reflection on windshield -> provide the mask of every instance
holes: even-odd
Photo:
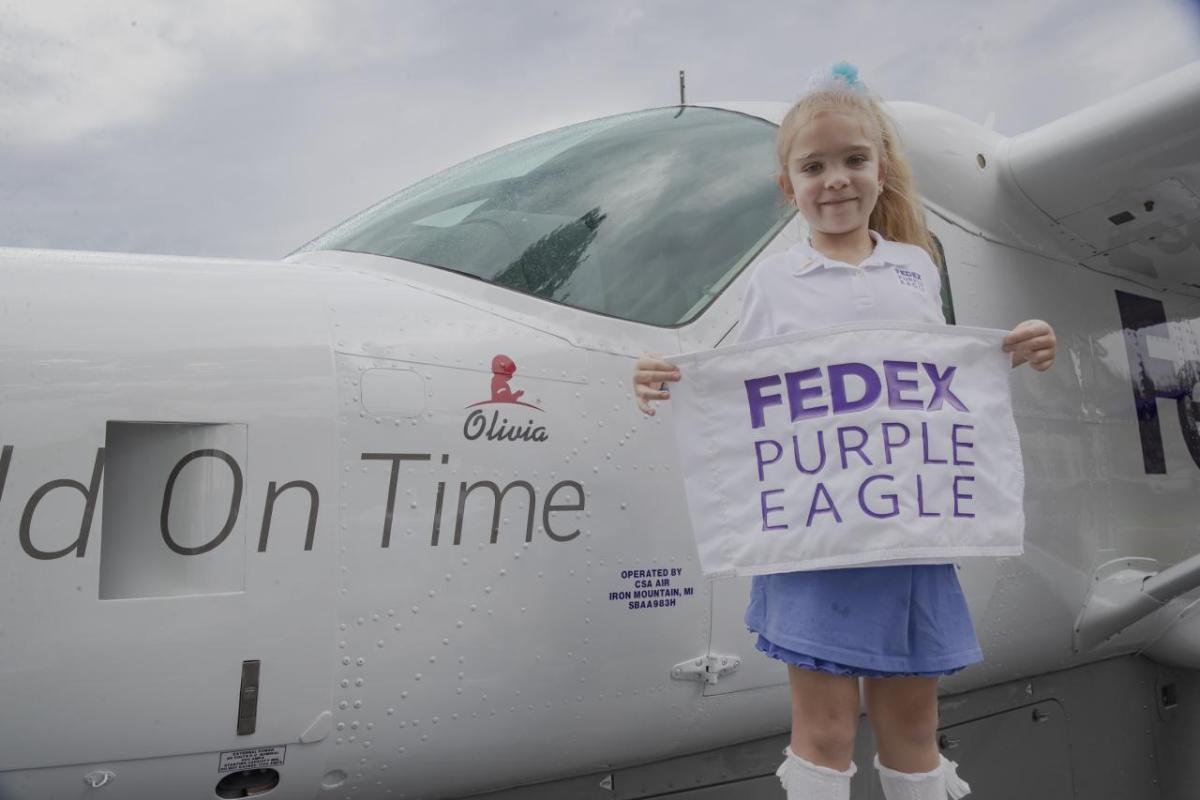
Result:
[[[515,260],[494,277],[495,283],[542,297],[568,301],[567,296],[561,293],[561,288],[586,258],[588,246],[596,236],[597,229],[606,218],[597,208],[587,212],[578,220],[564,224],[530,246]]]
[[[774,183],[774,125],[732,112],[690,107],[652,110],[598,120],[547,133],[483,155],[411,187],[309,243],[301,250],[345,250],[382,255],[462,272],[548,300],[637,321],[661,325],[678,325],[702,310],[792,215]]]

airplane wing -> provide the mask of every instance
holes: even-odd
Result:
[[[1014,185],[1036,208],[1045,227],[1085,265],[1160,279],[1169,285],[1200,288],[1200,274],[1195,265],[1195,254],[1200,245],[1200,62],[1195,62],[1106,100],[1010,139],[1005,166]]]

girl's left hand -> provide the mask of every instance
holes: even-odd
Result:
[[[1043,371],[1048,370],[1054,360],[1056,345],[1056,338],[1052,327],[1043,320],[1027,320],[1020,323],[1003,339],[1002,351],[1013,353],[1012,366],[1014,368],[1028,361],[1034,370]]]

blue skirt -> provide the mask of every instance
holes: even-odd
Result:
[[[935,676],[952,674],[983,659],[954,564],[860,567],[755,575],[744,624],[759,637],[755,647],[772,657],[798,667],[840,675],[883,677],[905,675]]]

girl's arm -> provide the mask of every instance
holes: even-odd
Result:
[[[1013,369],[1028,361],[1031,367],[1039,371],[1046,371],[1053,364],[1056,348],[1056,338],[1052,327],[1043,320],[1027,320],[1020,323],[1003,339],[1002,350],[1013,353],[1012,365]]]

